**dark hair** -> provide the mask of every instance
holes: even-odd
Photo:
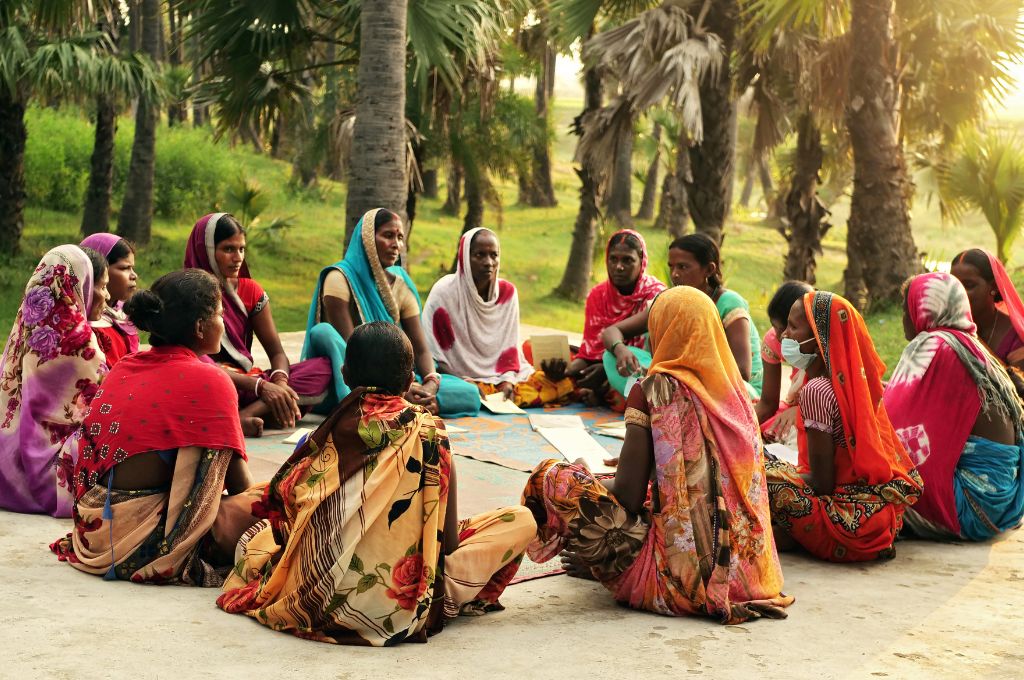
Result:
[[[720,251],[718,244],[708,236],[702,233],[694,233],[677,238],[670,244],[669,249],[678,249],[691,253],[701,266],[706,266],[712,263],[716,265],[717,272],[708,278],[707,283],[714,289],[723,285],[721,270]]]
[[[81,249],[87,256],[91,264],[94,283],[100,280],[103,273],[107,271],[108,265],[106,258],[100,252],[88,247],[81,247]]]
[[[968,249],[954,256],[951,262],[951,266],[955,266],[961,264],[965,264],[973,267],[978,270],[981,277],[990,285],[995,287],[995,278],[988,255],[982,249]],[[1000,303],[1003,299],[1002,296],[997,289],[993,300]]]
[[[121,238],[114,245],[110,250],[106,257],[108,264],[112,265],[121,260],[136,252],[133,244],[125,239]]]
[[[807,293],[813,291],[813,286],[803,281],[790,280],[782,284],[774,294],[767,307],[767,313],[770,321],[777,320],[785,322],[795,302],[800,299]]]
[[[374,222],[374,229],[375,231],[386,224],[396,220],[400,220],[399,216],[395,213],[386,209],[381,209],[376,212]]]
[[[149,289],[136,292],[124,305],[124,311],[138,328],[151,334],[150,342],[153,346],[170,345],[189,345],[194,339],[195,322],[212,318],[216,312],[221,296],[218,282],[212,275],[200,269],[183,269],[166,274],[158,279]]]
[[[350,388],[365,387],[374,387],[383,392],[397,396],[402,394],[406,386],[413,367],[413,352],[411,344],[403,331],[396,324],[380,321],[361,324],[353,332],[348,341],[345,356],[345,376]]]
[[[639,239],[632,234],[626,233],[617,233],[610,238],[608,245],[608,250],[619,245],[625,245],[637,252],[641,260],[643,259],[644,250],[643,245]]]
[[[245,235],[245,230],[235,217],[229,214],[224,214],[218,220],[215,227],[214,236],[214,243],[217,244],[238,234]]]

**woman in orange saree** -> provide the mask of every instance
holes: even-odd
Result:
[[[647,377],[631,389],[626,408],[627,432],[613,482],[601,482],[583,465],[548,460],[539,464],[527,482],[522,501],[533,511],[540,530],[527,550],[532,560],[543,562],[566,550],[623,604],[665,615],[707,615],[730,625],[759,617],[782,618],[793,599],[782,594],[783,577],[772,538],[758,424],[714,304],[704,293],[683,285],[659,294],[651,309],[649,327],[653,356]]]
[[[766,464],[773,522],[777,533],[785,533],[817,558],[837,562],[850,562],[892,558],[895,554],[894,542],[901,527],[905,508],[916,501],[922,490],[922,480],[891,424],[882,401],[884,364],[877,354],[863,318],[847,300],[830,292],[811,292],[793,305],[782,341],[782,351],[787,362],[806,371],[807,379],[800,393],[797,417],[799,462],[797,467],[769,455]]]

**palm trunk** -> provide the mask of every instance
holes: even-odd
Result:
[[[168,63],[172,66],[181,66],[183,62],[182,57],[182,39],[181,28],[182,18],[172,5],[167,11],[169,34],[169,43],[167,51]],[[172,127],[187,122],[187,108],[186,101],[181,100],[168,103],[168,125]]]
[[[548,42],[545,46],[543,63],[538,71],[535,93],[535,107],[538,123],[544,131],[543,139],[533,146],[526,204],[535,207],[552,207],[557,205],[552,179],[552,167],[550,155],[550,141],[547,133],[550,126],[550,83],[554,80],[555,51]]]
[[[457,216],[461,211],[461,193],[463,181],[463,168],[454,158],[451,162],[447,175],[446,198],[445,202],[442,207],[442,212],[451,215]]]
[[[689,161],[689,142],[684,136],[677,143],[675,169],[665,177],[658,214],[654,225],[655,229],[666,230],[673,239],[683,235],[687,232],[689,219],[686,182],[690,172]]]
[[[816,281],[816,256],[822,253],[821,239],[830,227],[826,220],[828,211],[817,195],[819,173],[823,159],[820,131],[810,113],[805,111],[798,124],[798,135],[795,161],[791,183],[785,202],[787,228],[783,232],[789,242],[789,246],[784,269],[784,278],[791,280],[803,280],[813,285]]]
[[[150,240],[152,227],[156,132],[159,114],[154,105],[141,100],[137,104],[135,132],[122,205],[118,223],[118,234],[140,245],[147,245]],[[160,38],[160,0],[141,0],[142,30],[142,49],[155,61],[159,60]]]
[[[110,230],[110,211],[113,181],[115,139],[117,127],[117,112],[113,102],[109,97],[101,95],[96,98],[96,119],[93,151],[91,156],[89,181],[84,204],[81,231],[83,235],[106,232]]]
[[[653,218],[658,186],[660,166],[660,143],[662,131],[661,124],[655,121],[652,132],[652,138],[655,143],[655,151],[647,171],[640,205],[636,214],[636,218],[642,220],[648,220]]]
[[[481,184],[480,178],[476,173],[470,172],[466,174],[465,185],[466,213],[464,217],[463,233],[475,228],[482,227],[485,208],[484,199],[484,188]]]
[[[721,38],[724,59],[717,78],[706,75],[699,86],[704,140],[690,149],[691,179],[685,182],[690,211],[696,230],[720,242],[724,225],[730,210],[734,177],[736,124],[736,109],[733,99],[733,81],[730,62],[737,20],[736,0],[717,0],[711,3],[705,24],[707,30]]]
[[[27,139],[27,129],[25,123],[26,100],[19,96],[11,97],[4,87],[0,87],[0,252],[14,254],[18,252],[24,225],[24,209],[26,194],[24,171],[25,148]]]
[[[423,182],[423,194],[425,198],[433,199],[437,199],[439,194],[438,170],[434,168],[423,170],[422,178]]]
[[[405,127],[404,117],[406,93],[405,60],[407,0],[389,0],[362,4],[361,14],[360,55],[357,79],[356,114],[346,206],[346,244],[353,228],[365,212],[381,206],[404,216],[407,194]]]
[[[893,0],[853,0],[849,40],[858,48],[852,51],[849,78],[849,100],[845,111],[854,159],[854,183],[848,222],[846,288],[846,297],[863,309],[873,302],[897,299],[902,282],[919,270],[918,255],[911,231],[908,204],[910,185],[897,127],[898,96],[891,58],[893,47],[891,31]]]
[[[581,181],[580,194],[580,204],[575,224],[567,263],[561,282],[554,291],[556,295],[573,300],[582,300],[588,294],[592,270],[594,249],[600,216],[597,193],[601,175],[585,160],[576,171]],[[585,103],[581,118],[591,111],[595,111],[601,107],[602,93],[600,77],[591,67],[584,72],[585,96]],[[577,118],[576,130],[578,134],[583,134]]]
[[[616,149],[608,208],[608,216],[615,224],[621,227],[633,227],[631,194],[632,190],[632,153],[634,141],[634,136],[632,132],[623,135]]]

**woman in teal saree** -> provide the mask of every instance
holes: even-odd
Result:
[[[414,347],[417,379],[405,396],[411,402],[422,405],[443,417],[477,416],[480,406],[479,392],[475,386],[454,376],[438,374],[420,320],[421,304],[415,284],[398,262],[404,238],[404,229],[399,217],[385,208],[367,211],[356,226],[343,260],[322,269],[311,302],[302,356],[326,356],[339,365],[343,363],[348,338],[358,325],[375,321],[384,321],[400,325]],[[333,384],[326,399],[314,411],[328,414],[350,391],[340,374],[333,375]]]

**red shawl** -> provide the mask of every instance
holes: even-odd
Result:
[[[202,362],[194,352],[182,346],[164,346],[127,356],[115,365],[98,390],[83,424],[81,450],[75,471],[76,498],[80,498],[113,466],[136,454],[192,446],[214,449],[230,449],[245,458],[245,446],[238,416],[238,397],[230,378],[218,367]]]
[[[631,294],[625,296],[607,279],[590,290],[585,307],[585,324],[582,344],[577,356],[589,361],[596,361],[601,359],[605,350],[600,334],[608,327],[638,313],[666,287],[663,283],[656,278],[647,274],[648,256],[646,244],[641,234],[633,230],[622,229],[611,236],[608,245],[620,234],[629,234],[639,240],[642,248],[642,257],[640,275]],[[626,344],[643,348],[646,337],[641,335],[626,341]],[[605,260],[607,265],[609,245],[606,246]]]

